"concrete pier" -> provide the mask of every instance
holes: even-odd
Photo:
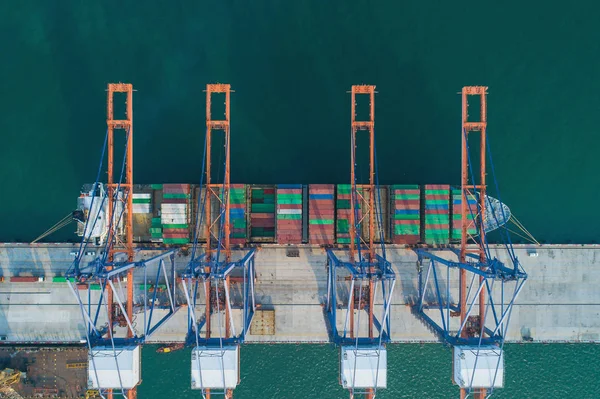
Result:
[[[535,342],[600,342],[600,290],[596,289],[600,277],[600,247],[593,245],[554,245],[532,246],[515,246],[516,254],[530,276],[514,307],[507,341],[520,342],[529,337]],[[85,328],[79,307],[67,283],[52,283],[52,277],[63,275],[72,263],[78,244],[9,244],[0,244],[0,271],[5,280],[0,285],[0,341],[6,343],[73,343],[85,341]],[[265,245],[256,254],[256,300],[269,315],[265,322],[272,324],[273,332],[249,334],[247,342],[328,342],[329,338],[322,307],[327,291],[326,255],[322,248],[302,245],[294,247],[299,250],[299,257],[288,257],[285,246]],[[398,342],[437,342],[437,338],[411,313],[409,305],[417,297],[417,282],[416,255],[411,249],[389,245],[387,254],[397,277],[391,308],[392,340]],[[170,342],[183,341],[187,330],[188,312],[183,307],[151,337],[150,342]],[[32,283],[10,283],[9,276],[44,276],[45,281]],[[155,250],[137,249],[136,259],[149,258],[159,253]],[[188,257],[178,253],[175,267],[179,272],[187,266]],[[143,297],[137,286],[144,281],[144,276],[137,273],[135,279],[136,300]],[[493,248],[494,255],[503,261],[507,257],[499,249]],[[100,291],[82,291],[94,301]],[[90,254],[83,258],[92,261],[96,249],[87,247]],[[459,281],[451,276],[449,283],[455,288]]]

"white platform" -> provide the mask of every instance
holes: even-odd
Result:
[[[191,359],[191,385],[192,389],[203,389],[207,388],[214,389],[232,389],[236,387],[239,381],[239,345],[233,346],[224,346],[223,349],[219,348],[197,347],[192,350]]]
[[[385,348],[378,349],[377,346],[359,346],[357,351],[355,346],[342,346],[340,360],[340,377],[343,388],[386,388],[387,382],[387,352]]]
[[[141,379],[140,366],[140,346],[128,346],[126,347],[117,347],[115,351],[110,347],[97,347],[92,349],[93,359],[89,355],[88,364],[88,387],[97,389],[102,388],[130,389],[138,385]]]
[[[502,388],[504,384],[504,359],[503,352],[498,346],[482,346],[478,348],[477,346],[455,346],[453,349],[453,377],[456,384],[463,388]]]

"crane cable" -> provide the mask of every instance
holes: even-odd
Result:
[[[510,221],[518,227],[528,238],[530,240],[535,243],[535,244],[540,245],[540,244],[535,238],[515,216],[514,213],[511,213],[511,217]]]
[[[63,218],[42,234],[29,244],[33,244],[37,242],[47,236],[59,230],[68,225],[72,222],[72,213],[69,213]]]

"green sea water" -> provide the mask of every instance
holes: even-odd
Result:
[[[134,174],[136,183],[198,182],[201,169],[206,82],[229,82],[236,91],[232,98],[232,181],[248,183],[336,183],[349,181],[350,85],[362,83],[377,84],[376,117],[379,173],[381,184],[459,183],[460,171],[460,87],[467,85],[489,85],[488,132],[503,200],[539,241],[593,243],[600,237],[600,213],[594,209],[600,196],[598,114],[600,107],[600,35],[596,25],[600,6],[595,2],[538,2],[262,1],[36,1],[0,1],[0,110],[2,129],[0,148],[0,241],[29,241],[73,209],[81,184],[94,181],[105,133],[105,87],[108,82],[124,81],[134,83]],[[242,383],[236,393],[237,398],[330,398],[346,396],[337,383],[336,351],[328,346],[248,346],[242,349]],[[599,398],[599,347],[583,345],[507,345],[507,385],[497,398]],[[447,398],[455,393],[450,384],[450,352],[439,345],[395,345],[391,348],[389,389],[380,393],[382,398],[408,397]],[[167,362],[145,347],[143,383],[139,398],[189,397],[188,352],[172,353]],[[70,230],[51,236],[53,240],[75,239]]]

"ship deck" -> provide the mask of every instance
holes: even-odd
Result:
[[[22,378],[20,382],[12,386],[23,398],[56,397],[67,399],[82,398],[87,388],[87,370],[88,352],[87,347],[70,347],[48,348],[22,347],[1,347],[0,352],[0,369],[9,368],[17,370],[26,371],[26,378]]]
[[[534,246],[517,245],[515,250],[529,276],[513,310],[507,342],[600,342],[600,291],[595,283],[600,279],[600,245],[552,245]],[[67,284],[51,282],[53,276],[61,276],[70,266],[78,244],[0,244],[0,268],[5,280],[0,286],[0,342],[4,344],[15,343],[42,343],[47,344],[84,342],[86,337],[80,310]],[[263,245],[256,254],[256,298],[265,312],[257,315],[255,322],[259,323],[247,338],[247,342],[328,342],[329,338],[322,307],[326,294],[325,250],[317,246],[297,245],[299,257],[287,257],[285,246]],[[437,338],[411,313],[409,304],[417,297],[416,254],[402,246],[387,245],[387,253],[397,277],[391,308],[392,340],[396,342],[437,342]],[[188,315],[184,309],[179,311],[155,332],[148,342],[179,342],[184,340],[187,329]],[[8,277],[15,275],[45,276],[46,281],[30,283],[10,283]],[[157,251],[138,248],[135,255],[139,259],[155,256]],[[176,270],[184,270],[189,258],[179,253],[176,258]],[[139,286],[145,276],[135,276],[136,299],[140,297]],[[452,277],[448,284],[457,288],[458,280]],[[502,260],[502,252],[494,247],[492,251]],[[100,291],[88,291],[93,301]],[[534,258],[528,255],[533,252],[538,253]]]

